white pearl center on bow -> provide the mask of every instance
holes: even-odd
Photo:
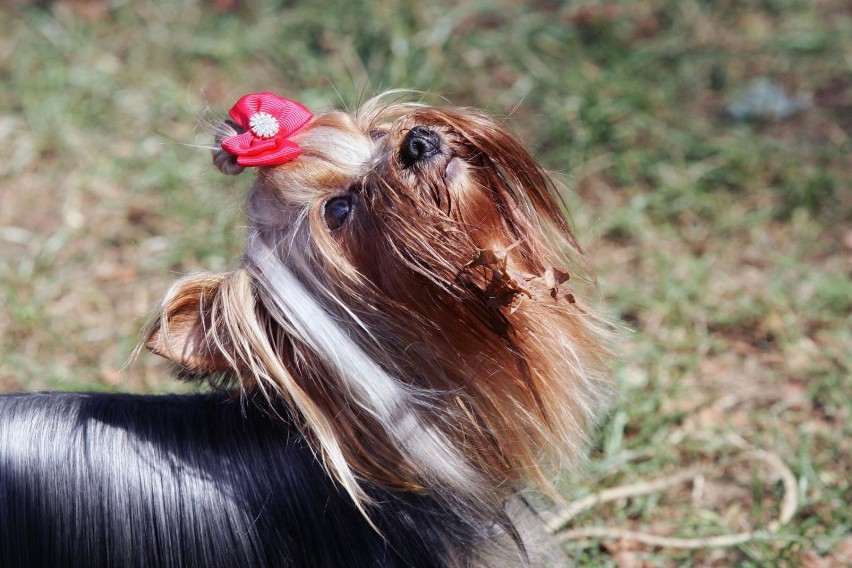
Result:
[[[271,115],[265,112],[259,112],[252,115],[249,120],[249,126],[251,131],[257,136],[264,139],[273,137],[279,132],[280,128],[279,122]]]

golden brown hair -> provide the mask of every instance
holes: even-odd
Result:
[[[432,493],[459,514],[493,517],[507,497],[526,481],[546,485],[551,470],[576,454],[586,424],[598,406],[607,352],[601,340],[605,326],[572,285],[577,280],[591,281],[553,181],[505,127],[480,111],[401,102],[388,95],[373,99],[353,114],[335,111],[320,114],[292,139],[302,147],[301,157],[280,167],[260,168],[246,205],[249,233],[243,265],[230,273],[193,275],[174,285],[144,340],[150,349],[178,363],[188,374],[234,381],[243,392],[285,401],[328,470],[362,508],[370,504],[362,480],[393,489]],[[240,173],[226,152],[217,151],[213,159],[225,173]],[[427,152],[412,150],[412,143],[426,144]]]

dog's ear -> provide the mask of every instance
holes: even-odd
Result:
[[[216,311],[226,274],[205,273],[187,277],[173,285],[163,302],[159,316],[152,321],[143,339],[145,345],[149,350],[170,360],[184,368],[190,374],[206,374],[229,370],[232,366],[223,351],[227,348],[215,332],[216,324],[214,320]]]

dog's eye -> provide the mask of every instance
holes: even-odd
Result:
[[[352,209],[353,199],[353,195],[343,195],[328,200],[325,204],[323,213],[325,221],[330,230],[334,230],[342,226],[348,217]]]

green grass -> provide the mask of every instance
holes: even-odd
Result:
[[[564,175],[576,228],[598,272],[608,308],[629,330],[619,338],[614,382],[620,395],[595,437],[588,466],[568,476],[570,499],[611,486],[655,478],[696,463],[711,463],[750,447],[776,452],[798,477],[800,509],[776,539],[724,549],[681,550],[601,542],[572,543],[568,546],[580,566],[615,566],[639,559],[655,566],[796,566],[821,559],[839,565],[852,546],[850,377],[852,356],[852,12],[844,0],[779,0],[711,2],[660,0],[610,3],[508,2],[116,2],[94,1],[17,2],[0,13],[0,134],[4,142],[0,181],[0,389],[180,390],[151,357],[122,372],[142,324],[174,279],[190,271],[232,267],[242,247],[240,201],[249,179],[224,179],[209,164],[209,135],[195,124],[209,110],[223,114],[240,94],[269,88],[317,108],[354,104],[385,88],[406,87],[429,91],[503,115],[546,165]],[[777,515],[782,486],[770,470],[751,464],[707,477],[703,498],[688,486],[598,507],[575,520],[572,526],[610,525],[681,537],[722,534],[763,527]],[[757,77],[768,77],[790,91],[811,94],[808,110],[780,122],[733,123],[723,109]]]

